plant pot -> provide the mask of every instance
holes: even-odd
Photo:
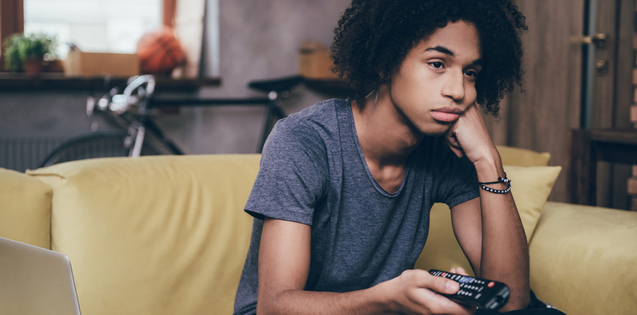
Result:
[[[64,68],[63,63],[61,60],[52,60],[45,63],[44,64],[43,68],[43,72],[64,72]]]
[[[24,62],[24,66],[26,74],[30,76],[37,76],[41,74],[43,69],[43,58],[38,58],[40,59],[28,59]]]

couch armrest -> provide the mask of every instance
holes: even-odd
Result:
[[[540,299],[554,305],[567,314],[633,314],[637,309],[637,242],[637,212],[626,211],[553,202],[547,202],[530,244],[531,286]]]

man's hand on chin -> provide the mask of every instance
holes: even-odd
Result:
[[[487,159],[492,159],[497,152],[496,148],[492,141],[479,110],[478,105],[474,104],[467,108],[467,109],[449,129],[445,137],[450,148],[458,157],[467,156],[471,162],[475,164]]]

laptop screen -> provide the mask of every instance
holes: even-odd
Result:
[[[80,314],[79,306],[69,259],[63,254],[46,249],[6,239],[0,237],[0,314]]]

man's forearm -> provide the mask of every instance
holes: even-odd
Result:
[[[282,290],[275,294],[270,294],[266,290],[259,294],[257,309],[257,314],[416,314],[473,314],[476,308],[460,305],[440,294],[452,294],[457,292],[459,288],[458,284],[454,281],[440,277],[436,277],[423,270],[406,270],[400,276],[378,284],[368,289],[343,293],[323,292],[314,292],[299,290]]]
[[[480,197],[482,216],[482,250],[480,266],[480,277],[501,281],[507,284],[511,290],[511,298],[503,310],[508,310],[524,308],[529,304],[529,261],[528,246],[521,221],[511,193],[503,194],[496,194],[481,189]],[[479,182],[490,182],[505,175],[498,156],[495,160],[488,163],[476,165]],[[497,189],[506,189],[506,184],[490,185],[490,187]]]
[[[276,296],[269,299],[259,299],[257,310],[259,314],[351,314],[377,314],[388,313],[388,302],[379,293],[376,286],[368,289],[343,293],[325,292],[318,292],[299,290],[289,290],[281,292]]]

